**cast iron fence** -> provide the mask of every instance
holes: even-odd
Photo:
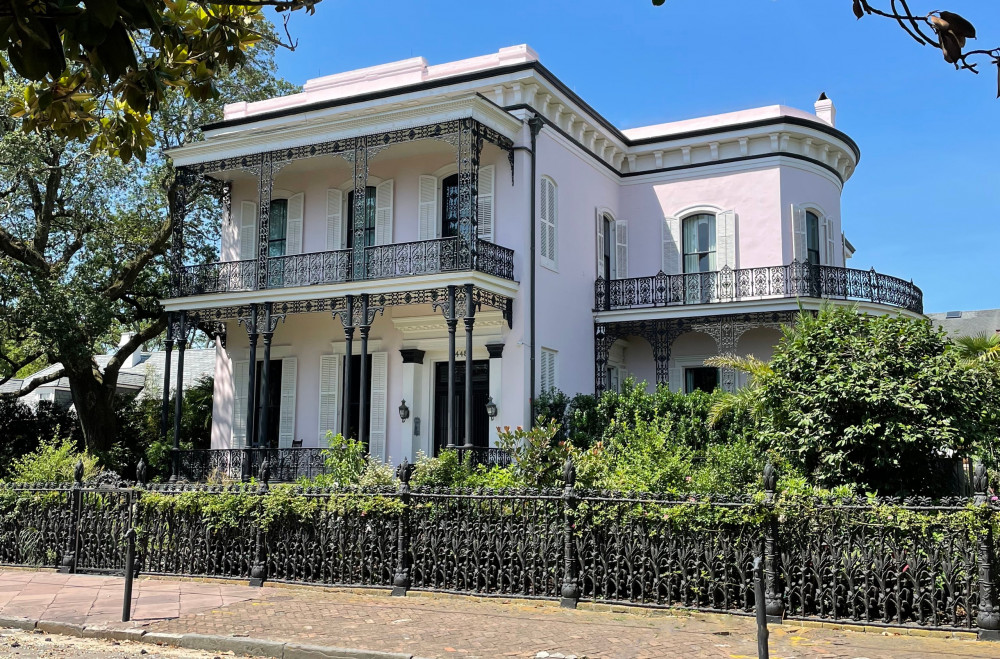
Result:
[[[923,313],[922,291],[911,282],[875,272],[794,261],[788,265],[739,269],[724,267],[721,271],[670,275],[661,272],[653,276],[606,280],[600,277],[595,283],[595,311],[637,308],[703,304],[772,298],[825,298],[864,301],[892,306],[918,313]]]
[[[356,271],[353,261],[353,251],[349,249],[271,257],[267,267],[267,288],[271,289],[380,279],[473,270],[510,280],[514,278],[513,270],[514,250],[477,238],[475,256],[470,256],[469,250],[463,250],[459,237],[436,239],[365,247],[363,262],[356,266],[364,271]],[[186,266],[180,271],[180,289],[174,293],[177,297],[226,292],[257,290],[257,259]]]
[[[205,482],[211,480],[247,480],[259,472],[261,465],[266,458],[270,469],[270,480],[277,482],[292,482],[302,478],[312,478],[325,472],[326,449],[311,447],[289,447],[282,448],[203,449],[183,450],[176,452],[179,480],[191,482]]]
[[[135,509],[140,569],[146,573],[332,585],[392,588],[396,595],[414,589],[498,596],[558,599],[572,607],[580,600],[749,614],[754,610],[753,561],[758,554],[764,559],[766,609],[769,615],[896,627],[979,631],[982,637],[995,637],[1000,626],[996,577],[998,505],[987,493],[986,472],[980,465],[974,477],[975,497],[943,499],[778,499],[773,468],[764,470],[764,494],[733,497],[614,493],[576,489],[572,463],[564,468],[565,487],[550,489],[474,490],[408,486],[413,466],[402,464],[397,485],[378,489],[289,487],[275,500],[293,504],[280,511],[264,504],[272,495],[263,463],[260,485],[180,485],[109,487],[80,483],[0,486],[0,564],[57,567],[82,571],[122,571],[128,510]]]

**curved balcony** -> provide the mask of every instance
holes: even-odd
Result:
[[[709,304],[776,298],[810,298],[864,301],[904,309],[918,314],[923,313],[922,291],[910,281],[878,273],[873,269],[868,271],[831,266],[795,262],[788,265],[740,269],[725,268],[714,272],[668,275],[661,272],[654,276],[610,280],[598,279],[595,284],[595,311]]]
[[[514,279],[513,270],[514,250],[477,238],[475,255],[471,255],[457,237],[366,247],[356,269],[355,250],[348,249],[268,258],[266,288],[271,289],[404,277],[472,270],[510,280]],[[257,260],[244,260],[183,267],[180,274],[179,287],[174,293],[175,297],[256,290],[260,289]]]

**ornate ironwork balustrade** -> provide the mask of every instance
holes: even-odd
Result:
[[[496,447],[483,447],[473,446],[471,447],[459,446],[455,448],[461,462],[474,466],[483,465],[487,467],[499,466],[500,467],[507,467],[512,463],[513,458],[510,452],[502,448]]]
[[[273,289],[444,273],[473,270],[513,281],[514,250],[478,238],[476,253],[470,256],[468,250],[463,250],[458,236],[439,239],[382,245],[364,248],[363,272],[352,263],[352,250],[340,250],[273,257],[268,260],[267,289]],[[258,260],[246,260],[187,266],[182,269],[177,297],[207,294],[257,290]]]
[[[795,262],[787,265],[739,269],[724,268],[720,271],[671,275],[661,272],[653,276],[606,280],[600,277],[595,284],[595,310],[600,311],[637,308],[708,304],[771,298],[823,298],[873,302],[919,313],[923,312],[922,291],[911,282],[876,272],[831,266]]]
[[[292,482],[302,477],[309,478],[325,473],[325,449],[310,447],[296,447],[292,448],[263,448],[179,450],[178,459],[181,479],[191,482],[204,482],[215,479],[241,480],[257,475],[264,460],[268,461],[271,480],[277,482]]]

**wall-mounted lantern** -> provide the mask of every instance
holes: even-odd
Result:
[[[403,399],[398,409],[399,415],[402,422],[404,422],[409,418],[410,414],[410,410],[406,404],[405,399]]]
[[[492,422],[496,418],[498,411],[497,406],[490,395],[486,404],[486,410],[489,418]]]

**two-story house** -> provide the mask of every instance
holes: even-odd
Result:
[[[170,153],[185,181],[207,176],[225,183],[220,262],[184,268],[182,217],[174,237],[175,290],[163,303],[177,324],[199,323],[227,336],[216,351],[213,444],[215,448],[321,446],[328,430],[364,440],[375,457],[396,462],[449,445],[494,445],[497,425],[527,425],[533,396],[554,386],[569,393],[615,388],[625,375],[683,390],[738,387],[736,375],[705,367],[704,358],[725,352],[769,357],[784,322],[829,298],[875,313],[922,313],[921,291],[908,281],[844,267],[852,249],[841,231],[840,197],[859,160],[858,146],[835,126],[835,107],[824,95],[811,112],[776,106],[620,131],[543,66],[531,48],[521,45],[480,57],[434,66],[420,58],[309,80],[301,93],[260,102],[227,105],[223,122],[204,127],[204,139]]]

